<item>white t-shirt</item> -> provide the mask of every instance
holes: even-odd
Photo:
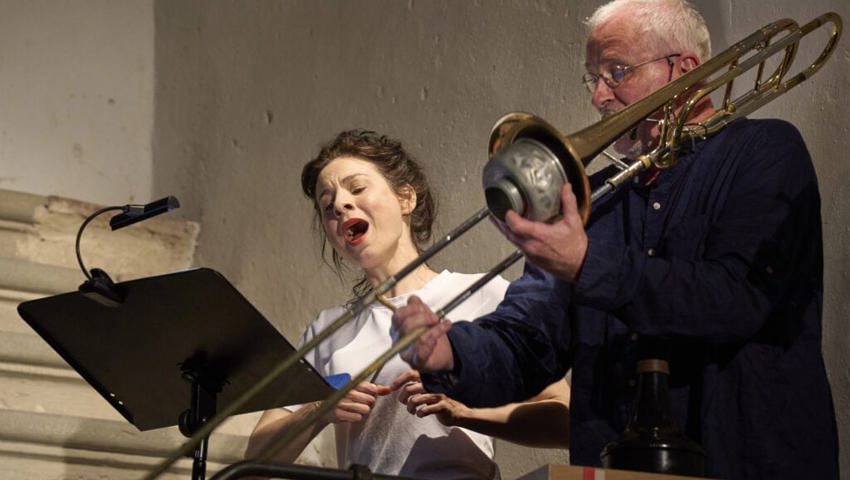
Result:
[[[406,407],[398,401],[398,391],[378,399],[370,415],[363,422],[335,424],[339,468],[347,468],[352,464],[366,465],[375,473],[408,476],[426,479],[488,479],[499,478],[498,468],[492,460],[494,454],[492,438],[461,428],[444,426],[433,416],[419,418],[407,412]],[[392,311],[376,302],[307,354],[306,358],[323,376],[345,373],[355,376],[389,348],[397,333],[391,323]],[[443,306],[483,275],[479,274],[463,274],[444,271],[419,290],[389,300],[396,306],[404,305],[410,295],[417,295],[435,311]],[[494,310],[504,295],[509,282],[497,276],[447,315],[452,321],[471,320]],[[304,344],[344,313],[343,306],[322,311],[316,320],[305,331],[300,344]],[[411,368],[396,354],[380,371],[375,383],[386,385]]]

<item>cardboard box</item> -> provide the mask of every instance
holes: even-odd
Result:
[[[519,480],[675,480],[696,479],[699,477],[689,477],[674,475],[639,472],[578,466],[553,464],[549,464],[520,477]]]

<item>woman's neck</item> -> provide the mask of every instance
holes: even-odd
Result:
[[[390,298],[416,291],[424,286],[438,275],[428,265],[422,264],[406,276],[398,281],[386,294]],[[417,257],[413,256],[408,261],[398,262],[394,262],[379,269],[365,272],[368,279],[373,286],[378,286],[413,261]]]

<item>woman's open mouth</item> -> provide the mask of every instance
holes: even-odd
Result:
[[[342,226],[343,236],[347,244],[353,246],[359,245],[365,238],[365,235],[369,228],[369,223],[364,220],[356,218],[352,218],[344,222]]]

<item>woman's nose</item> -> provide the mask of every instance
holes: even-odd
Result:
[[[353,210],[354,206],[350,199],[342,198],[337,198],[334,203],[334,212],[336,216],[342,216],[344,212],[348,211]]]

